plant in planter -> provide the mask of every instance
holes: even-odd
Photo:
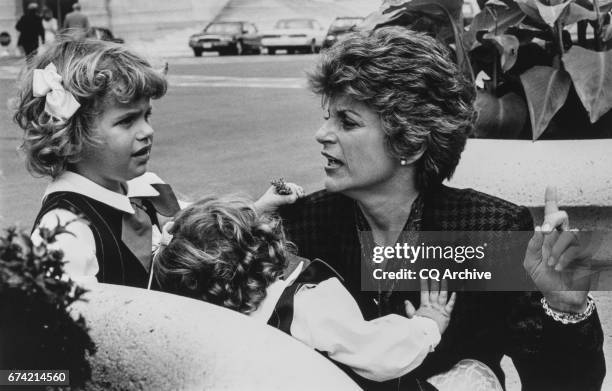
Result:
[[[95,353],[95,346],[89,335],[83,316],[76,318],[68,312],[70,305],[81,298],[85,291],[69,280],[63,279],[63,252],[48,248],[49,244],[53,243],[57,234],[65,232],[59,224],[54,230],[45,229],[41,230],[42,244],[34,245],[28,235],[13,228],[7,230],[5,235],[0,235],[0,327],[0,369],[40,370],[51,369],[69,370],[70,386],[80,388],[91,378],[91,368],[87,356]]]
[[[489,0],[478,2],[482,9],[460,38],[433,34],[455,49],[458,63],[463,71],[470,69],[478,87],[476,106],[480,112],[475,137],[503,138],[589,138],[612,137],[612,25],[610,21],[612,0]],[[379,12],[368,17],[366,29],[386,25],[397,24],[432,33],[437,32],[424,22],[440,15],[439,8],[445,8],[449,17],[436,19],[437,31],[456,30],[461,25],[461,18],[451,12],[463,4],[462,0],[415,0],[397,4],[385,4]],[[591,38],[587,39],[587,31],[592,31]],[[467,57],[471,66],[465,64]]]

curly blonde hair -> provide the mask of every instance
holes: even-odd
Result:
[[[247,314],[255,311],[266,296],[266,288],[283,274],[287,255],[293,249],[291,243],[287,243],[280,219],[256,211],[248,199],[237,196],[228,196],[223,198],[207,197],[192,204],[177,214],[170,232],[174,236],[169,244],[160,250],[156,258],[154,269],[156,278],[161,290],[205,301]]]
[[[71,35],[64,35],[59,37],[44,53],[32,58],[21,78],[18,99],[18,106],[14,115],[14,121],[25,131],[21,148],[25,152],[27,169],[34,175],[56,177],[62,174],[70,165],[79,161],[85,144],[95,146],[98,142],[92,130],[98,117],[111,104],[127,104],[146,98],[158,99],[166,93],[167,83],[162,72],[155,71],[148,62],[119,44]],[[43,69],[50,63],[54,64],[62,80],[63,87],[74,96],[81,106],[71,118],[65,122],[51,117],[44,110],[46,97],[33,97],[33,77],[34,69]]]

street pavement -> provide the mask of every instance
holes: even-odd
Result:
[[[319,99],[305,88],[305,75],[315,62],[315,55],[278,55],[274,56],[183,57],[169,59],[169,87],[167,95],[153,104],[152,124],[156,131],[150,169],[169,182],[183,199],[194,200],[206,194],[222,194],[240,192],[255,197],[259,195],[268,187],[271,180],[282,177],[300,184],[309,192],[320,189],[322,185],[324,159],[319,155],[320,148],[314,140],[314,133],[324,120]],[[0,65],[0,228],[16,224],[28,230],[40,206],[40,198],[48,181],[28,175],[17,149],[22,133],[11,121],[10,100],[15,94],[15,81],[23,61],[2,59]],[[606,337],[604,350],[607,356],[609,374],[612,348],[612,302],[610,293],[600,292],[596,296]],[[505,369],[511,373],[508,379],[508,390],[519,390],[519,384],[508,359],[504,359]],[[612,381],[608,378],[604,389],[612,389]]]

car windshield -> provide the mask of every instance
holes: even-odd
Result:
[[[363,20],[363,18],[341,18],[343,19],[338,19],[334,21],[330,27],[330,30],[335,31],[347,30],[351,28],[353,26],[360,24]]]
[[[275,28],[280,29],[309,29],[313,28],[313,20],[309,20],[305,19],[307,20],[279,20],[276,24]]]
[[[205,30],[206,33],[223,34],[230,34],[239,33],[241,30],[241,25],[238,23],[219,23],[217,24],[212,24],[208,26]]]

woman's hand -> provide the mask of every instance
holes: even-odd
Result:
[[[270,186],[267,190],[255,203],[255,207],[258,211],[263,213],[268,212],[272,212],[282,205],[291,204],[295,203],[300,198],[304,197],[305,193],[302,187],[294,183],[284,183],[285,188],[289,188],[292,193],[284,195],[278,193],[277,186]]]
[[[585,235],[579,235],[578,230],[569,230],[569,219],[567,213],[558,209],[557,190],[552,187],[547,187],[545,197],[545,215],[542,227],[536,227],[534,234],[528,245],[524,261],[524,267],[540,291],[553,309],[565,312],[581,313],[587,308],[587,296],[591,283],[591,278],[594,274],[589,265],[590,253],[580,241]]]
[[[411,318],[416,315],[428,318],[434,320],[437,324],[442,335],[449,324],[452,311],[454,307],[456,299],[456,293],[453,292],[448,299],[447,283],[443,280],[441,286],[439,282],[432,280],[430,289],[426,280],[421,278],[421,304],[417,311],[409,300],[405,300],[405,306],[407,317]]]

